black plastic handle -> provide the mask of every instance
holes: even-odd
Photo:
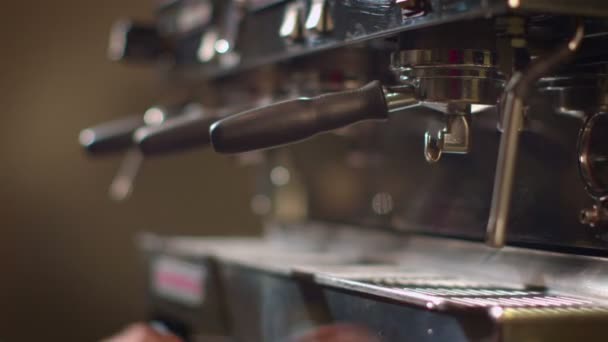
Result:
[[[132,145],[132,135],[137,129],[145,125],[145,122],[142,115],[136,115],[125,118],[108,122],[103,124],[86,129],[80,132],[79,141],[82,147],[91,155],[103,155],[122,151]]]
[[[218,118],[207,116],[198,111],[167,120],[163,124],[156,126],[149,126],[138,129],[133,136],[133,140],[145,157],[163,156],[163,155],[180,152],[195,148],[201,148],[209,145],[210,141],[209,133],[210,127]]]
[[[358,89],[322,95],[317,97],[291,100],[259,108],[228,117],[213,124],[210,131],[212,145],[217,152],[224,153],[238,153],[274,147],[299,141],[313,136],[317,134],[341,128],[364,120],[377,119],[386,119],[388,115],[388,110],[383,89],[379,82],[374,81]]]

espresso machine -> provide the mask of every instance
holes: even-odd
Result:
[[[93,156],[126,151],[127,157],[112,187],[113,197],[123,199],[132,191],[137,166],[143,160],[194,149],[210,148],[256,170],[256,192],[251,194],[251,209],[266,226],[263,237],[218,238],[142,235],[137,240],[148,269],[149,321],[190,341],[588,341],[606,341],[608,317],[608,1],[597,0],[158,0],[155,23],[121,20],[111,28],[109,58],[122,63],[146,63],[159,71],[165,82],[188,95],[174,103],[152,107],[144,114],[82,130],[79,143]]]

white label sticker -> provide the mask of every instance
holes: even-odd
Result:
[[[206,271],[203,266],[168,257],[160,257],[153,261],[152,270],[152,282],[155,293],[162,297],[182,303],[191,306],[196,306],[203,303],[205,295],[204,281],[206,276]]]

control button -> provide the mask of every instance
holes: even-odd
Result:
[[[325,34],[329,33],[333,30],[334,26],[333,19],[330,12],[329,7],[329,2],[326,0],[313,0],[307,20],[305,25],[306,29],[316,34]]]
[[[197,53],[198,60],[203,63],[211,61],[215,57],[216,53],[216,45],[218,41],[219,37],[218,31],[214,29],[210,29],[201,36],[201,39]]]
[[[301,41],[304,37],[304,10],[302,4],[298,2],[287,5],[285,12],[282,24],[280,28],[280,37],[290,41]]]

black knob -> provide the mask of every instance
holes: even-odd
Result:
[[[124,19],[116,22],[111,29],[108,51],[108,57],[114,61],[141,62],[156,62],[164,51],[163,40],[155,25],[143,24]]]
[[[273,147],[295,142],[308,138],[320,133],[341,128],[360,121],[372,119],[386,119],[388,115],[388,109],[383,88],[379,82],[374,81],[358,89],[335,93],[327,94],[311,98],[302,98],[278,103],[248,111],[228,117],[213,124],[211,128],[211,143],[216,151],[222,153],[237,153]]]
[[[79,142],[90,155],[103,155],[122,151],[132,145],[132,135],[135,130],[145,125],[144,119],[142,115],[136,115],[125,118],[108,122],[100,125],[85,129],[79,134]]]
[[[133,138],[135,143],[145,157],[163,156],[168,154],[181,152],[196,148],[206,147],[210,142],[209,132],[210,126],[218,119],[206,115],[201,111],[194,111],[175,118],[172,118],[160,125],[143,127],[139,129],[134,133]]]

